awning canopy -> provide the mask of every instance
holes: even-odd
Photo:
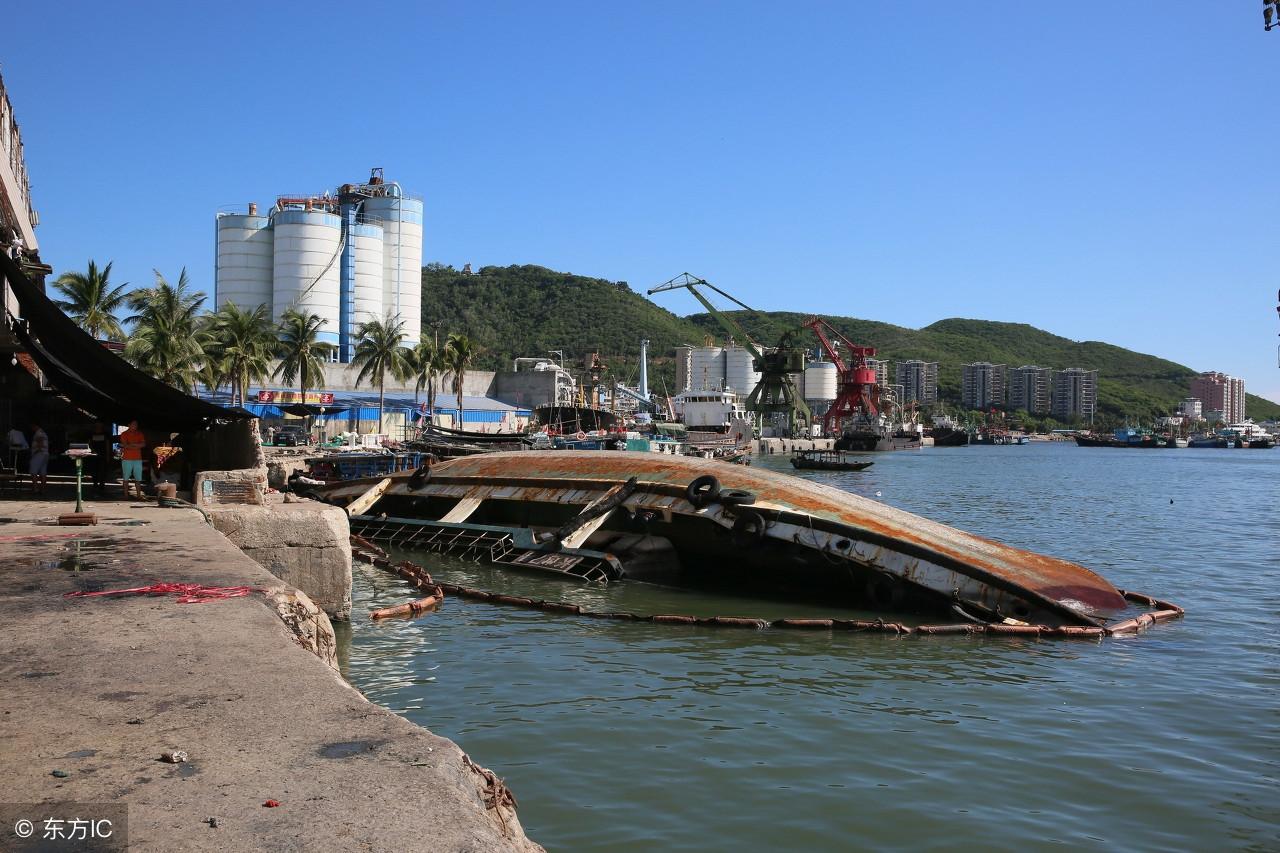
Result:
[[[24,323],[15,323],[14,332],[53,386],[76,406],[105,421],[123,424],[136,419],[144,429],[180,431],[203,428],[211,422],[250,418],[252,414],[242,409],[230,409],[193,397],[146,374],[103,346],[68,317],[32,282],[12,259],[0,252],[0,269],[18,301]]]

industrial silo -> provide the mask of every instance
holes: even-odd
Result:
[[[214,305],[215,310],[230,302],[246,310],[253,310],[264,304],[270,316],[273,299],[273,235],[268,217],[256,215],[256,206],[250,205],[250,214],[220,214],[216,221],[217,241]]]
[[[675,351],[675,386],[674,393],[690,390],[692,386],[692,376],[691,357],[693,348],[688,346],[676,346]]]
[[[421,311],[421,296],[423,216],[423,202],[419,199],[404,197],[396,184],[389,184],[390,194],[369,198],[363,202],[363,212],[366,218],[381,221],[384,235],[383,266],[383,313],[397,315],[404,323],[405,345],[412,347],[419,342],[422,322]]]
[[[761,375],[754,368],[753,364],[754,358],[748,349],[731,343],[723,349],[725,383],[733,392],[743,397],[748,396],[759,382]]]
[[[384,259],[384,232],[382,226],[377,224],[356,224],[351,226],[352,232],[351,236],[355,258],[353,331],[362,323],[380,319],[384,316],[383,299]]]
[[[836,398],[839,379],[837,366],[833,363],[826,361],[815,361],[808,364],[804,372],[804,387],[803,394],[805,401],[816,417],[826,413]]]
[[[341,217],[325,211],[287,208],[275,212],[272,219],[274,231],[274,267],[273,316],[277,323],[285,311],[291,308],[316,315],[326,321],[319,335],[321,341],[337,345],[339,338],[339,308],[340,270],[339,257],[342,245]]]
[[[725,383],[724,349],[717,346],[694,347],[690,355],[690,386],[692,391],[722,390]]]

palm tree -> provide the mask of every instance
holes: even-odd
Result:
[[[156,284],[152,287],[136,289],[128,295],[129,308],[135,312],[124,321],[133,327],[125,350],[126,357],[142,370],[174,387],[190,392],[204,359],[203,344],[207,341],[198,315],[207,297],[192,289],[184,267],[176,286],[170,285],[159,271],[155,271]]]
[[[378,433],[382,433],[386,374],[390,372],[395,379],[404,380],[412,373],[408,357],[410,351],[401,346],[404,339],[404,322],[389,315],[380,320],[373,320],[361,323],[355,331],[358,339],[352,364],[361,368],[354,384],[358,387],[364,379],[376,380],[379,390],[379,408]]]
[[[455,428],[462,429],[463,390],[466,371],[472,363],[478,352],[478,347],[471,339],[464,334],[458,333],[450,333],[445,346],[445,363],[453,375],[453,390],[457,396],[458,421]]]
[[[115,313],[125,305],[127,297],[124,293],[127,283],[113,287],[109,280],[113,262],[109,262],[99,271],[95,260],[89,260],[87,272],[65,272],[54,281],[54,286],[65,299],[55,302],[66,314],[96,339],[124,341],[125,333]]]
[[[319,341],[318,335],[326,320],[314,314],[288,309],[282,315],[278,331],[279,341],[277,352],[280,362],[272,376],[281,378],[285,385],[292,385],[296,380],[299,384],[300,402],[305,404],[307,390],[324,388],[324,365],[330,352],[334,349],[333,345]]]
[[[220,309],[207,317],[210,343],[206,348],[206,363],[213,362],[219,364],[231,383],[233,403],[245,405],[248,386],[255,381],[260,381],[270,374],[270,362],[278,347],[275,327],[269,320],[267,307],[263,304],[252,310],[242,308],[229,301]]]
[[[431,341],[422,341],[412,350],[411,365],[416,380],[415,387],[415,404],[418,395],[424,387],[428,388],[427,405],[430,420],[434,423],[434,408],[436,388],[436,380],[446,367],[444,363],[444,351],[437,348]]]

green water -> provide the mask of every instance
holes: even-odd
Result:
[[[881,454],[866,472],[809,476],[973,532],[1084,563],[1119,585],[1167,598],[1188,608],[1187,619],[1133,638],[1083,642],[734,630],[602,621],[449,599],[441,611],[418,620],[371,623],[363,613],[408,597],[404,582],[377,569],[356,567],[353,626],[342,651],[345,674],[369,698],[451,739],[507,780],[519,799],[521,820],[532,839],[556,850],[804,850],[989,848],[1280,849],[1280,518],[1280,451],[1218,450],[1132,451],[1035,444]],[[827,606],[802,606],[625,583],[601,590],[410,554],[444,579],[608,610],[764,616],[844,615]],[[781,456],[757,463],[790,470]]]

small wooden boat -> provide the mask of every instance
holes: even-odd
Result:
[[[848,454],[840,451],[830,450],[804,450],[798,452],[790,458],[791,465],[798,469],[838,471],[858,471],[866,469],[875,463],[868,461],[859,461]]]

